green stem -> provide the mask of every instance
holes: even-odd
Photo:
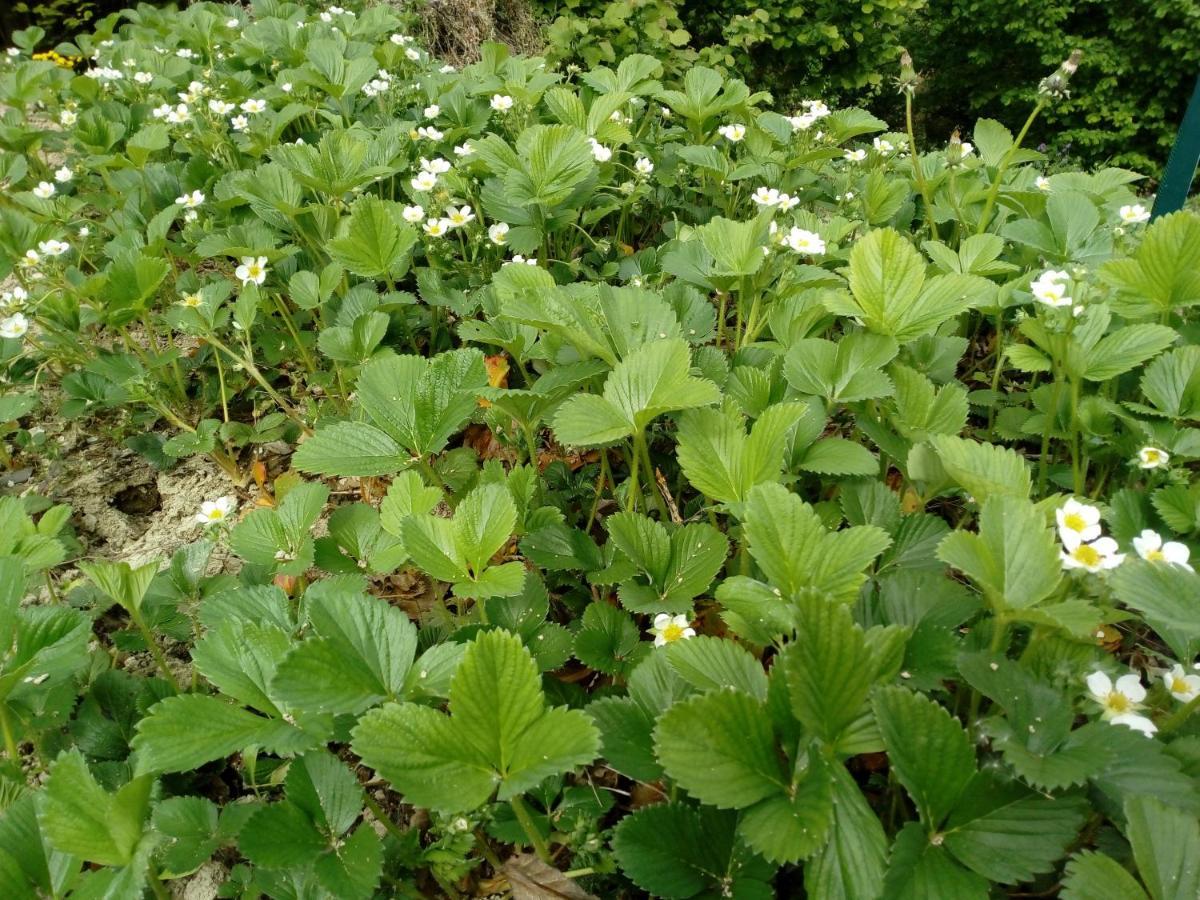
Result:
[[[1172,732],[1184,724],[1187,719],[1198,709],[1200,709],[1200,696],[1194,698],[1177,710],[1163,722],[1159,729],[1159,733],[1163,734]]]
[[[449,492],[444,481],[433,466],[431,462],[422,456],[417,462],[418,467],[428,480],[441,489],[444,494],[448,494]]]
[[[987,428],[989,443],[995,439],[993,431],[998,399],[997,394],[1003,367],[1004,355],[1004,349],[1003,345],[1004,337],[1003,308],[998,308],[995,318],[995,363],[990,387],[992,396],[989,408]]]
[[[386,813],[378,803],[366,789],[363,793],[365,806],[371,812],[375,819],[381,823],[387,831],[398,838],[405,839],[406,834]]]
[[[929,227],[932,239],[938,241],[939,237],[936,222],[933,215],[933,205],[932,196],[922,168],[915,138],[915,133],[913,123],[913,107],[912,94],[906,91],[906,123],[910,154],[913,166],[914,178],[925,205],[924,218]]]
[[[988,193],[983,211],[975,232],[980,235],[986,230],[996,203],[1004,175],[1033,123],[1046,104],[1044,99],[1037,103],[1012,145],[1001,161],[997,171],[996,177]]]
[[[658,488],[652,461],[649,454],[648,445],[644,430],[635,435],[635,468],[638,464],[638,457],[645,468],[646,476],[646,486],[649,490],[655,506],[664,522],[669,516],[665,503]]]
[[[993,631],[989,646],[990,653],[994,655],[1002,651],[1002,644],[1007,632],[1008,622],[1005,616],[998,613],[992,619]],[[982,694],[977,690],[972,689],[968,722],[973,725],[977,717],[982,698]]]
[[[1044,495],[1048,476],[1049,445],[1051,434],[1058,417],[1058,411],[1061,398],[1062,381],[1057,367],[1054,372],[1055,386],[1047,427],[1043,431],[1039,461],[1038,488],[1039,496]]]
[[[180,693],[181,689],[177,680],[167,665],[166,658],[149,628],[140,614],[131,612],[131,617],[142,636],[157,666],[176,693]]]
[[[156,900],[170,900],[170,895],[161,881],[156,867],[151,863],[147,872],[147,879]]]
[[[242,366],[247,373],[255,380],[292,420],[298,424],[305,435],[310,436],[314,433],[307,424],[298,409],[284,398],[267,380],[251,359],[236,353],[214,336],[208,336],[204,339],[214,347],[226,353],[229,357]]]
[[[522,795],[518,794],[511,799],[511,804],[514,814],[538,857],[547,864],[552,864],[552,860],[547,843],[535,823],[528,807],[525,803]]]
[[[1077,496],[1082,496],[1084,490],[1085,472],[1081,465],[1080,446],[1080,427],[1078,415],[1078,411],[1080,400],[1080,386],[1078,378],[1071,378],[1071,425],[1072,429],[1071,444],[1073,484],[1074,491]]]
[[[7,706],[4,701],[0,701],[0,732],[2,732],[6,754],[16,767],[20,768],[20,757],[17,743],[11,727]]]

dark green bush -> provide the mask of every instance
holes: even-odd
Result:
[[[0,3],[0,41],[6,45],[11,42],[11,35],[18,30],[30,27],[40,27],[46,31],[45,44],[38,49],[47,49],[62,41],[70,40],[76,33],[89,29],[96,20],[125,8],[129,4],[120,0],[14,0],[10,2]]]
[[[1085,53],[1069,99],[1049,110],[1034,128],[1032,144],[1045,142],[1050,150],[1094,163],[1106,162],[1129,167],[1156,177],[1161,172],[1200,66],[1200,2],[1189,0],[931,0],[923,13],[905,29],[903,36],[927,82],[919,103],[928,130],[940,136],[983,115],[1018,125],[1030,108],[1040,75],[1077,47]]]

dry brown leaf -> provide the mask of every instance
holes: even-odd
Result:
[[[514,900],[598,900],[559,870],[543,862],[534,854],[519,854],[510,858],[504,863],[502,871],[507,878]]]

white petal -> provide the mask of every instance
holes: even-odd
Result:
[[[1140,676],[1134,673],[1130,673],[1122,676],[1116,680],[1116,690],[1123,694],[1135,703],[1139,703],[1145,699],[1146,695],[1146,690],[1141,683]]]
[[[1158,729],[1151,720],[1143,716],[1131,713],[1127,713],[1116,716],[1110,720],[1114,724],[1123,725],[1143,733],[1148,737],[1152,736]]]
[[[671,618],[670,614],[665,613],[661,613],[656,615],[653,621],[653,627],[656,629],[662,629],[668,626],[671,622]]]
[[[1102,701],[1112,691],[1113,685],[1111,680],[1107,674],[1103,672],[1098,671],[1090,674],[1087,678],[1087,686],[1091,694]]]

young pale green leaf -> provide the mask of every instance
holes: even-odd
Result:
[[[968,735],[959,723],[935,701],[900,687],[885,687],[876,691],[873,697],[875,715],[888,755],[891,769],[914,800],[923,822],[929,829],[936,829],[956,805],[976,771],[974,750]]]
[[[755,898],[771,896],[770,879],[775,869],[747,851],[736,836],[737,814],[671,803],[644,807],[623,819],[613,833],[613,847],[620,868],[631,881],[654,896],[674,900],[683,900],[706,893]]]
[[[679,417],[677,457],[684,474],[694,487],[712,499],[729,504],[741,504],[756,484],[779,480],[787,436],[805,410],[805,404],[797,402],[778,403],[768,408],[757,418],[747,437],[743,417],[734,404],[727,401],[720,409],[698,409],[685,411]]]
[[[1139,872],[1153,900],[1190,900],[1200,895],[1200,823],[1193,812],[1187,812],[1149,796],[1131,796],[1126,800],[1124,808],[1128,824],[1127,831]]]
[[[1030,493],[1032,482],[1028,465],[1022,456],[1009,448],[993,444],[978,443],[950,434],[939,434],[931,437],[929,443],[934,447],[947,474],[981,505],[991,496],[998,495],[1027,498]]]
[[[365,422],[341,422],[323,426],[298,446],[292,460],[298,470],[312,474],[368,477],[389,475],[405,469],[412,461],[411,456],[388,434]]]
[[[695,230],[700,241],[713,259],[712,275],[719,278],[738,278],[755,274],[762,266],[764,259],[763,249],[767,240],[769,219],[758,218],[743,222],[735,221],[718,216]]]
[[[969,575],[995,607],[1027,609],[1041,603],[1055,592],[1062,578],[1058,548],[1043,516],[1031,502],[1021,498],[999,495],[985,501],[980,515],[979,533],[953,532],[944,538],[938,548],[938,558]]]
[[[1096,852],[1082,851],[1068,860],[1061,896],[1066,900],[1147,900],[1147,895],[1141,886],[1129,872],[1112,858]]]
[[[1163,325],[1141,324],[1123,327],[1105,336],[1090,350],[1082,377],[1092,382],[1104,382],[1133,369],[1155,356],[1172,344],[1178,336],[1177,332]]]
[[[827,531],[813,508],[781,485],[763,483],[750,491],[744,522],[752,554],[771,584],[786,596],[793,596],[805,590],[813,590],[843,600],[852,600],[865,577],[864,570],[890,543],[890,538],[882,530],[872,526],[857,526],[834,532]]]
[[[595,164],[588,141],[582,131],[565,125],[535,125],[524,130],[518,138],[516,146],[516,165],[503,175],[507,198],[511,203],[522,206],[534,204],[546,207],[552,207],[564,202],[595,171]]]
[[[153,779],[148,776],[136,777],[113,795],[99,785],[89,770],[83,755],[77,749],[63,753],[51,766],[39,817],[42,830],[53,846],[62,853],[71,854],[100,865],[125,866],[132,862],[142,837],[147,816]]]
[[[1169,563],[1129,560],[1112,573],[1111,584],[1115,595],[1123,603],[1140,613],[1176,654],[1176,659],[1189,660],[1200,654],[1200,621],[1196,615],[1194,598],[1200,596],[1200,575]]]
[[[517,523],[517,510],[511,494],[505,485],[492,483],[481,485],[470,492],[458,506],[453,519],[455,542],[471,574],[478,577],[488,565],[488,561],[507,543]]]
[[[777,755],[770,717],[763,702],[739,691],[728,689],[709,692],[675,704],[660,717],[654,735],[657,758],[669,776],[700,801],[724,809],[749,807],[768,797],[782,794],[788,784]]]
[[[629,435],[640,433],[654,418],[666,412],[710,405],[720,400],[720,392],[712,382],[689,375],[690,349],[683,339],[667,339],[641,346],[616,366],[605,382],[602,397],[583,395],[570,398],[559,409],[554,421],[554,430],[561,443],[577,446],[594,446],[615,441]]]
[[[139,615],[142,601],[158,569],[158,563],[154,562],[135,568],[126,562],[114,562],[98,560],[93,562],[80,562],[80,569],[107,598],[132,614]]]
[[[866,332],[853,332],[844,336],[837,342],[814,338],[799,340],[792,344],[785,358],[784,371],[789,383],[800,393],[823,397],[829,404],[858,402],[863,400],[891,396],[894,384],[882,370],[899,353],[897,342],[888,336]]]
[[[1200,220],[1192,213],[1181,211],[1160,218],[1148,227],[1132,257],[1113,260],[1105,264],[1099,272],[1103,280],[1119,290],[1118,301],[1113,307],[1119,314],[1129,317],[1148,317],[1200,303]]]
[[[450,690],[450,716],[411,703],[391,704],[365,714],[353,732],[353,749],[365,762],[386,778],[414,804],[452,813],[477,808],[498,788],[500,799],[507,799],[535,786],[543,779],[594,760],[599,742],[598,731],[583,712],[559,708],[547,709],[535,662],[516,636],[497,629],[480,634],[469,646],[455,673]]]
[[[417,232],[402,216],[402,204],[383,200],[373,195],[363,195],[351,206],[349,215],[340,222],[337,236],[327,245],[331,258],[351,273],[369,278],[395,279],[405,274],[411,260],[411,250],[417,240]]]

